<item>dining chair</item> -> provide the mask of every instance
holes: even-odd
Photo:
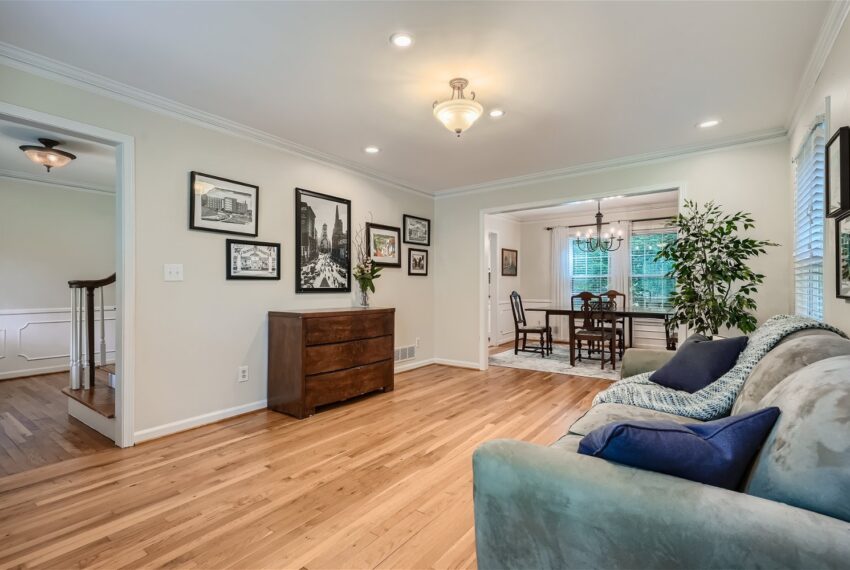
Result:
[[[570,319],[570,339],[569,339],[571,350],[576,347],[573,338],[573,331],[591,330],[595,328],[595,324],[585,316],[591,304],[600,300],[600,296],[588,291],[584,291],[571,296],[571,304],[570,308],[579,314]],[[587,349],[589,358],[595,348],[592,343],[589,343]],[[579,320],[577,327],[575,322]]]
[[[606,298],[613,303],[612,310],[627,308],[627,299],[625,294],[614,290],[609,290],[600,296]],[[622,359],[625,351],[625,317],[619,317],[615,319],[616,323],[615,329],[617,336],[617,344],[619,351],[620,358]]]
[[[541,357],[545,357],[549,346],[547,341],[551,336],[551,330],[544,326],[528,326],[523,306],[521,297],[518,292],[514,291],[510,294],[510,299],[515,328],[515,344],[514,351],[516,355],[520,351],[536,353],[540,353]],[[528,334],[539,334],[540,342],[539,346],[528,347]],[[520,335],[522,335],[522,348],[519,348]]]
[[[591,300],[586,304],[582,305],[578,317],[586,323],[593,323],[592,328],[582,329],[575,327],[576,318],[570,319],[570,335],[571,343],[575,342],[578,354],[578,361],[582,360],[581,351],[583,342],[588,342],[588,359],[594,359],[590,347],[597,346],[600,353],[600,362],[602,370],[609,361],[612,366],[612,370],[616,370],[616,360],[617,354],[616,343],[617,339],[616,328],[616,319],[614,302],[609,300]],[[606,359],[606,346],[609,355]]]

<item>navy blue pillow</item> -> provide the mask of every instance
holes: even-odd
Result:
[[[769,434],[779,415],[779,407],[770,407],[751,413],[698,424],[681,425],[671,421],[625,421],[612,423],[591,431],[581,441],[577,452],[642,469],[668,474],[707,484],[734,490],[738,488],[751,462]]]
[[[716,340],[711,340],[701,335],[692,335],[682,345],[670,361],[654,372],[650,377],[650,381],[669,388],[693,393],[709,385],[721,377],[735,365],[739,355],[745,348],[748,340],[747,336]]]

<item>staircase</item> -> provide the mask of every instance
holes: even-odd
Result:
[[[71,314],[70,363],[70,384],[62,390],[71,400],[105,419],[115,418],[115,394],[116,376],[114,364],[107,363],[106,348],[104,298],[104,287],[115,283],[117,275],[113,274],[105,278],[97,280],[79,280],[67,282],[72,292]],[[103,433],[106,424],[97,418],[87,421],[84,416],[90,414],[69,402],[69,412],[80,420]],[[99,290],[100,297],[99,345],[95,344],[96,313],[95,308],[95,297]],[[99,365],[96,356],[99,346]],[[109,437],[114,437],[109,433],[104,433]]]

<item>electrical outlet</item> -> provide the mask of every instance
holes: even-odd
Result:
[[[415,340],[415,345],[418,349],[420,346],[420,337],[416,337]]]
[[[248,366],[240,366],[238,369],[238,373],[237,382],[241,382],[240,383],[249,381],[248,380]]]
[[[163,267],[164,277],[163,275],[164,281],[183,281],[183,264],[164,264]]]

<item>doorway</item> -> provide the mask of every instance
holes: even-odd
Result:
[[[134,315],[135,317],[133,137],[26,108],[0,102],[0,123],[11,127],[4,129],[4,136],[32,139],[46,138],[69,144],[57,148],[78,155],[70,164],[84,159],[89,164],[110,162],[111,169],[107,178],[80,180],[86,169],[68,167],[63,176],[61,168],[46,169],[28,161],[15,163],[15,168],[3,168],[0,180],[8,184],[27,185],[47,198],[36,207],[45,213],[64,213],[56,199],[73,200],[72,196],[78,196],[85,209],[94,204],[109,218],[113,231],[108,234],[98,233],[99,238],[109,242],[80,248],[85,259],[112,253],[109,275],[103,275],[105,266],[81,273],[63,272],[67,277],[45,277],[50,261],[33,259],[16,262],[22,277],[28,270],[34,277],[34,283],[59,284],[65,292],[61,302],[45,298],[45,306],[38,306],[33,298],[21,301],[19,309],[36,310],[37,318],[24,314],[25,322],[0,324],[0,345],[5,347],[0,363],[14,355],[34,369],[34,376],[23,370],[6,370],[8,378],[21,375],[24,380],[3,380],[21,384],[20,390],[11,390],[18,385],[6,384],[8,396],[31,404],[35,393],[54,395],[57,389],[70,388],[72,310],[73,298],[67,281],[100,281],[114,274],[114,284],[104,283],[102,287],[93,287],[92,296],[96,303],[89,303],[85,291],[80,298],[96,324],[93,343],[83,320],[83,358],[87,364],[94,354],[97,369],[93,370],[98,388],[109,382],[111,373],[114,386],[111,405],[114,410],[111,414],[96,413],[109,389],[94,390],[88,403],[64,395],[60,405],[53,399],[42,407],[52,413],[65,409],[70,419],[64,418],[73,429],[67,437],[78,437],[80,455],[98,449],[103,441],[122,447],[133,445]],[[19,144],[9,145],[9,157],[0,150],[0,160],[26,159],[17,146],[41,144],[35,140],[21,140]],[[72,224],[54,243],[74,244],[84,231]],[[42,458],[47,463],[65,459],[67,455],[45,451]],[[35,433],[25,421],[18,421],[17,437]],[[6,310],[2,316],[21,311]],[[82,374],[88,378],[89,370],[83,368]],[[14,423],[14,417],[5,416],[8,422]],[[26,377],[37,381],[25,384]],[[62,314],[55,314],[56,309],[65,309]],[[31,235],[29,239],[45,238]],[[45,363],[40,367],[31,363]]]
[[[501,335],[498,326],[499,320],[499,281],[498,277],[499,263],[498,234],[494,232],[489,232],[487,241],[488,247],[488,328],[488,346],[498,346]]]

